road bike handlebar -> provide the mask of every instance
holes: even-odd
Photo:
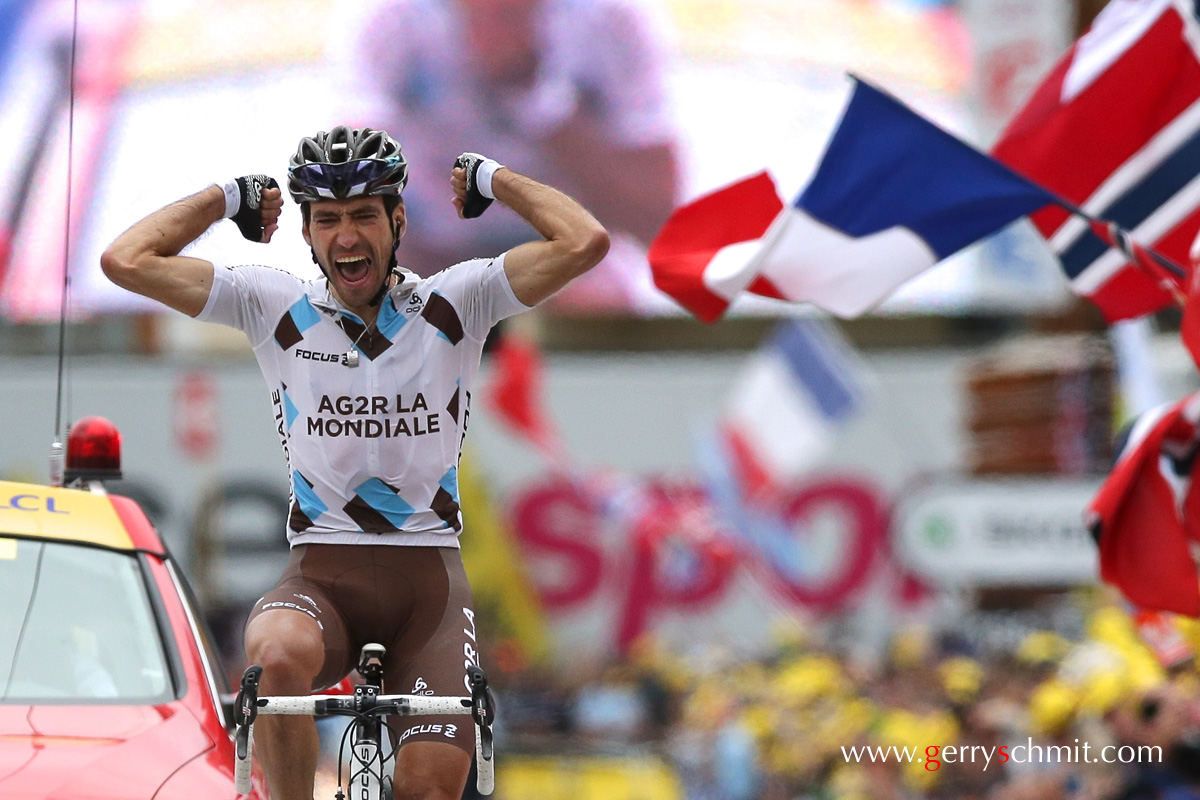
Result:
[[[360,718],[364,715],[379,716],[413,716],[451,714],[471,715],[476,725],[477,789],[481,794],[490,795],[494,788],[494,753],[491,726],[495,713],[483,671],[477,668],[468,669],[468,678],[472,692],[472,697],[441,697],[406,695],[378,695],[371,692],[356,692],[355,696],[327,695],[259,697],[258,690],[262,667],[255,665],[246,669],[235,703],[234,713],[235,733],[235,789],[244,795],[251,789],[251,764],[253,749],[253,724],[258,714],[323,716],[342,715]]]
[[[379,695],[369,704],[360,704],[354,696],[313,695],[290,697],[262,697],[258,699],[258,714],[328,716],[370,713],[381,715],[414,716],[440,714],[472,714],[472,699],[468,697],[435,697],[404,695]]]

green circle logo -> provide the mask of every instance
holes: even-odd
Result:
[[[932,516],[925,522],[925,537],[929,544],[935,548],[943,550],[947,549],[952,545],[954,536],[953,527],[949,519],[943,516]]]

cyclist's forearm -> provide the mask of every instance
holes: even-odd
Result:
[[[213,185],[197,193],[157,210],[133,225],[116,239],[106,251],[126,262],[138,262],[148,257],[168,257],[177,255],[189,244],[197,239],[210,227],[223,218],[225,210],[225,197],[220,187]]]
[[[213,277],[213,264],[204,260],[179,256],[179,252],[224,216],[225,206],[224,195],[220,187],[212,187],[163,208],[136,223],[113,242],[101,256],[101,265],[106,276],[118,286],[161,302],[184,313],[194,316],[202,310],[207,300]]]
[[[510,208],[525,220],[548,242],[560,245],[563,250],[584,250],[596,236],[604,235],[604,229],[582,205],[562,192],[509,169],[499,169],[492,178],[492,187],[497,200]]]
[[[505,259],[505,268],[516,297],[528,306],[537,304],[598,263],[608,251],[609,243],[608,233],[592,215],[577,202],[561,192],[508,169],[499,169],[491,180],[496,199],[513,209],[539,233],[545,241],[527,243],[511,250]]]

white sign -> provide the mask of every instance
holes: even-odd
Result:
[[[971,41],[973,57],[970,91],[979,140],[989,145],[1029,98],[1035,88],[1071,44],[1074,4],[1068,0],[967,0],[963,8]]]
[[[1082,512],[1098,488],[1100,482],[1049,478],[936,483],[908,495],[897,509],[894,530],[897,541],[897,557],[917,573],[936,584],[963,586],[1036,586],[1090,583],[1098,579],[1097,548],[1082,522]]]

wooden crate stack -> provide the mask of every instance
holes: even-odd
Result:
[[[974,475],[1081,475],[1106,473],[1111,465],[1115,382],[1112,352],[1106,337],[1086,333],[1033,337],[1020,337],[1001,343],[984,354],[968,371],[966,424],[969,444],[968,465]]]

